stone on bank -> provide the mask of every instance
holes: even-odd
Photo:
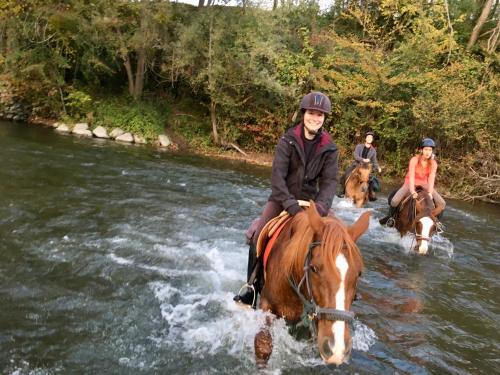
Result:
[[[92,137],[92,133],[88,128],[88,124],[86,123],[77,123],[73,128],[72,133],[78,135],[90,137]]]
[[[158,142],[161,148],[162,147],[169,147],[167,146],[171,145],[171,141],[169,137],[166,135],[159,135],[158,138]]]
[[[120,136],[124,134],[125,133],[122,129],[118,128],[115,128],[111,131],[110,136],[111,138],[115,139]]]
[[[93,135],[98,138],[103,138],[108,139],[109,137],[105,128],[101,126],[97,126],[93,131]]]
[[[71,130],[67,124],[63,123],[59,123],[56,129],[55,130],[62,133],[69,133]]]
[[[147,143],[145,138],[144,137],[140,135],[134,134],[133,137],[134,143],[139,144],[145,144]]]
[[[133,143],[134,142],[134,138],[131,133],[125,133],[121,135],[115,138],[117,139],[114,140],[121,142],[129,143]]]

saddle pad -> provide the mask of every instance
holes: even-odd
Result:
[[[264,226],[259,235],[257,242],[256,251],[257,257],[259,257],[263,254],[266,244],[268,240],[276,231],[282,223],[290,217],[290,216],[286,211],[282,211],[278,216],[272,219]],[[309,207],[310,205],[309,201],[298,200],[299,206],[304,207]]]
[[[275,230],[271,237],[266,244],[263,256],[263,258],[264,279],[266,278],[266,274],[267,262],[269,256],[274,245],[276,240],[281,233],[286,224],[290,221],[291,217],[292,216],[285,216],[281,223]]]
[[[257,257],[260,258],[264,251],[268,239],[273,235],[269,233],[274,228],[273,234],[279,225],[280,222],[290,216],[286,211],[281,211],[280,215],[270,220],[263,228],[259,236],[257,241],[257,245],[256,249]]]

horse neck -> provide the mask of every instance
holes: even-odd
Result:
[[[403,234],[410,230],[415,226],[417,218],[427,216],[431,217],[432,206],[432,202],[425,189],[418,190],[418,195],[417,200],[424,200],[426,206],[421,210],[417,212],[416,203],[414,199],[410,197],[404,204],[401,210],[399,215],[400,219],[397,221],[401,222],[397,229]]]
[[[313,251],[321,251],[324,262],[329,257],[329,263],[333,269],[333,272],[337,272],[335,261],[340,252],[344,254],[349,263],[359,263],[356,268],[362,269],[362,259],[358,249],[348,234],[345,228],[338,219],[328,218],[328,222],[322,235],[319,240],[320,244],[313,249]],[[300,278],[304,275],[304,265],[310,244],[313,242],[312,230],[308,232],[302,233],[296,233],[297,241],[295,242],[291,241],[289,245],[284,249],[286,260],[284,265],[290,275]]]
[[[353,172],[353,176],[358,183],[368,183],[368,178],[365,182],[362,178],[361,169],[365,169],[364,168],[358,167],[354,173]]]

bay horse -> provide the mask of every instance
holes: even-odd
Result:
[[[353,322],[354,314],[349,310],[355,296],[357,281],[361,274],[363,267],[362,255],[354,242],[368,229],[370,212],[366,212],[349,228],[339,219],[333,216],[321,217],[312,201],[309,208],[293,217],[286,225],[276,241],[268,258],[266,273],[266,282],[262,290],[259,307],[285,319],[287,323],[295,324],[300,321],[308,324],[315,337],[317,332],[316,342],[321,356],[326,363],[339,365],[348,360],[352,346],[349,323]],[[267,317],[265,326],[256,334],[254,342],[256,359],[258,367],[265,367],[272,352],[272,337],[270,333],[270,326],[275,318]]]
[[[346,183],[345,192],[346,192],[345,196],[353,200],[353,202],[357,208],[361,208],[366,203],[368,199],[369,189],[369,182],[371,170],[371,163],[362,162],[353,170]]]
[[[432,234],[436,231],[438,221],[436,217],[439,209],[435,207],[434,202],[427,190],[420,186],[416,186],[417,198],[413,199],[410,194],[400,203],[395,220],[395,227],[399,232],[402,237],[409,232],[415,233],[417,243],[415,247],[420,254],[426,254],[428,251],[429,242]]]

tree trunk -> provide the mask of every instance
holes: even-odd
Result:
[[[276,10],[278,6],[278,0],[273,0],[273,10]]]
[[[216,103],[212,100],[211,99],[210,108],[210,115],[212,127],[212,133],[215,145],[219,145],[219,138],[217,129],[216,114]]]
[[[480,16],[475,26],[474,27],[467,45],[466,50],[469,52],[476,42],[480,33],[481,29],[486,21],[491,10],[493,4],[493,0],[486,0],[486,1]]]
[[[135,90],[134,80],[130,60],[128,56],[128,54],[123,54],[122,56],[127,74],[128,81],[129,93],[132,96],[134,96]]]
[[[497,25],[493,31],[493,33],[488,40],[487,51],[491,54],[495,52],[499,42],[500,30],[500,18],[497,23]]]
[[[209,28],[209,35],[208,58],[208,68],[207,66],[208,74],[208,83],[210,98],[210,115],[212,126],[212,131],[214,142],[217,146],[219,143],[219,139],[217,130],[216,115],[216,104],[213,97],[213,91],[215,91],[210,88],[213,88],[212,75],[213,74],[212,69],[212,36],[213,22],[213,18],[211,18]]]
[[[138,100],[141,96],[143,91],[144,83],[145,70],[146,54],[144,49],[140,49],[138,52],[138,60],[136,68],[135,83],[135,88],[133,96],[135,100]]]
[[[205,0],[199,0],[198,5],[199,8],[204,7],[205,3],[204,5]]]

